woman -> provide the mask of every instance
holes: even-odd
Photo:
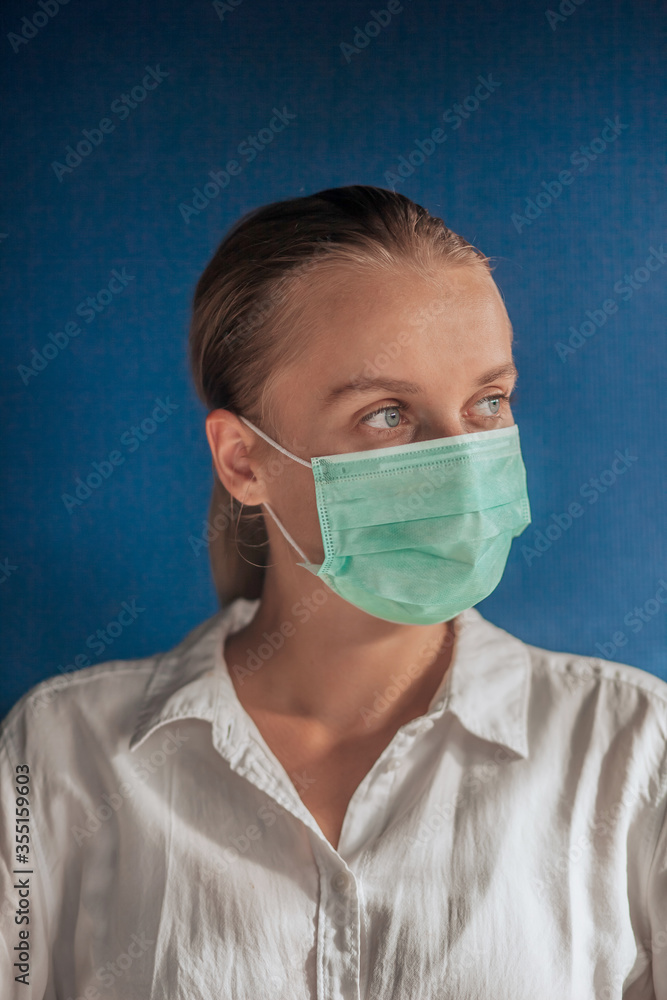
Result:
[[[209,411],[206,424],[216,480],[211,506],[213,567],[223,608],[167,654],[88,667],[60,682],[44,681],[20,700],[3,726],[3,878],[5,952],[1,954],[8,994],[25,997],[258,998],[498,999],[667,998],[666,683],[635,667],[532,647],[484,619],[474,607],[499,584],[512,540],[530,523],[525,473],[510,402],[516,378],[510,322],[485,256],[400,193],[354,185],[269,205],[248,214],[228,233],[196,286],[190,353],[197,387]],[[16,852],[14,791],[30,802],[29,854]],[[13,923],[24,910],[14,879],[30,883],[30,925]]]

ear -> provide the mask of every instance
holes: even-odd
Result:
[[[256,446],[253,434],[236,415],[225,409],[215,409],[208,413],[205,424],[207,437],[211,450],[215,474],[230,495],[245,505],[253,506],[264,502],[266,498],[259,478],[254,474],[259,464],[251,452],[256,452]]]

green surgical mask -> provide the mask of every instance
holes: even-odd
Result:
[[[489,596],[501,580],[512,541],[532,522],[517,425],[408,444],[314,458],[310,462],[293,455],[241,415],[241,419],[271,445],[295,461],[312,469],[325,558],[320,565],[311,563],[268,505],[264,505],[287,540],[305,561],[296,564],[308,569],[344,600],[378,618],[405,624],[433,624],[447,621]]]

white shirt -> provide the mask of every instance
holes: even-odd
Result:
[[[667,683],[636,667],[532,647],[470,610],[459,616],[453,659],[425,715],[402,726],[355,791],[347,810],[337,851],[326,840],[296,789],[309,775],[288,776],[239,702],[222,654],[224,636],[247,624],[260,602],[239,599],[197,627],[173,651],[137,660],[104,663],[41,682],[21,699],[4,721],[0,746],[1,789],[0,868],[2,996],[56,1000],[362,1000],[667,1000]],[[14,778],[29,765],[29,861],[16,862]],[[29,986],[14,981],[21,948],[29,952]],[[29,914],[29,925],[15,924],[15,911]]]

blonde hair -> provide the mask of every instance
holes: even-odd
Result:
[[[270,389],[281,373],[298,358],[303,336],[298,320],[310,278],[343,264],[369,273],[411,267],[428,278],[441,263],[473,264],[491,271],[488,258],[462,237],[447,228],[442,220],[400,193],[368,185],[353,185],[323,190],[307,196],[270,203],[246,213],[229,229],[198,281],[193,298],[189,343],[190,361],[197,393],[208,409],[222,408],[244,415],[271,434],[273,406]],[[239,597],[260,597],[268,554],[268,539],[261,507],[246,507],[231,496],[215,474],[208,519],[219,528],[209,546],[212,572],[221,606]]]

